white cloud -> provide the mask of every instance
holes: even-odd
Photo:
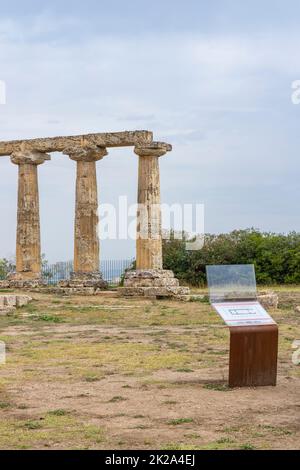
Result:
[[[247,197],[241,197],[240,204],[241,211],[255,212],[256,203],[253,193],[263,194],[264,185],[289,185],[297,175],[297,137],[294,131],[298,117],[296,108],[290,104],[290,82],[299,77],[296,60],[299,35],[282,32],[275,37],[261,35],[252,37],[240,35],[222,36],[212,35],[148,33],[143,36],[92,34],[76,37],[77,18],[55,18],[44,14],[29,22],[0,20],[0,78],[7,81],[7,105],[0,108],[0,119],[2,139],[142,128],[154,130],[156,139],[165,139],[174,144],[174,152],[162,160],[163,196],[171,202],[184,201],[186,197],[201,203],[207,194],[210,211],[214,211],[215,199],[210,195],[215,193],[222,200],[222,192],[251,186]],[[56,226],[54,204],[60,204],[60,212],[56,213],[58,225],[64,222],[64,212],[69,211],[74,187],[74,174],[69,161],[54,158],[42,172],[43,196],[43,207],[51,216],[51,224]],[[106,202],[117,197],[121,189],[135,197],[136,183],[131,176],[136,168],[136,159],[131,150],[119,149],[98,169],[106,178],[101,186],[101,196]],[[211,224],[215,230],[232,228],[231,208],[224,203],[218,218]],[[272,229],[277,223],[277,215],[259,215],[248,224],[259,226],[262,222]],[[0,255],[12,250],[12,216],[3,240]],[[51,228],[51,234],[45,236],[45,249],[54,260],[57,244],[53,240],[55,236]],[[70,212],[63,245],[72,244],[72,216]],[[285,216],[290,229],[299,229],[299,223],[291,209],[289,217]],[[6,188],[0,188],[0,210],[7,211]],[[12,178],[7,162],[0,158],[0,173]],[[66,40],[64,30],[70,31],[74,26],[74,34]],[[243,218],[237,215],[236,228]],[[63,257],[64,251],[61,247],[58,256]],[[60,192],[60,200],[53,194]]]

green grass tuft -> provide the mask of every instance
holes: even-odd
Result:
[[[192,423],[195,421],[191,418],[179,418],[177,419],[173,419],[168,421],[168,424],[174,426],[184,424]]]

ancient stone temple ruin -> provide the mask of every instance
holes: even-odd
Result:
[[[180,286],[172,271],[163,270],[162,255],[162,232],[161,223],[159,158],[172,150],[171,145],[153,141],[153,133],[146,131],[131,131],[133,132],[102,133],[77,136],[47,138],[16,141],[0,142],[0,156],[10,156],[11,162],[18,166],[18,200],[16,250],[16,272],[9,275],[5,285],[12,288],[34,288],[43,286],[41,270],[40,218],[39,209],[38,166],[51,160],[50,153],[61,152],[75,162],[77,167],[74,243],[74,271],[69,280],[61,281],[59,288],[66,292],[77,292],[83,289],[91,293],[107,288],[99,269],[100,254],[99,249],[99,240],[97,232],[98,220],[98,200],[96,170],[96,163],[108,155],[107,148],[132,146],[138,158],[138,201],[139,207],[137,221],[136,269],[126,273],[122,295],[155,297],[164,296],[181,296],[188,293],[188,289]]]

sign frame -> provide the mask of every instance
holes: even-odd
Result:
[[[207,266],[208,281],[210,292],[210,304],[229,328],[230,334],[229,377],[228,383],[231,388],[240,387],[275,386],[277,381],[278,341],[278,326],[274,320],[257,300],[255,274],[254,265],[230,265],[226,266]],[[239,273],[250,273],[249,279],[243,280],[244,284],[240,282]],[[250,296],[243,297],[244,286],[246,286],[245,292],[250,292]],[[230,272],[230,282],[227,283],[226,276]],[[234,296],[235,292],[239,292],[239,296]]]
[[[270,316],[259,302],[255,301],[242,301],[234,302],[228,301],[226,302],[216,302],[211,304],[216,311],[220,315],[228,327],[251,326],[272,325],[276,324],[272,317]]]

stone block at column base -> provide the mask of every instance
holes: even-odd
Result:
[[[139,297],[156,298],[165,297],[177,298],[179,299],[189,295],[190,291],[188,287],[180,287],[178,279],[174,277],[174,273],[169,270],[136,270],[134,271],[129,271],[125,274],[124,285],[119,291],[121,296],[132,297],[136,296]]]
[[[69,280],[60,281],[57,287],[65,292],[63,293],[92,295],[101,290],[105,290],[108,288],[108,284],[103,278],[101,272],[92,272],[88,273],[82,272],[78,272],[74,273],[71,273],[71,276]]]
[[[47,283],[42,279],[41,275],[35,273],[29,272],[20,273],[16,272],[8,275],[6,281],[2,281],[4,285],[8,288],[15,289],[35,289],[43,287],[46,287]],[[0,287],[2,287],[1,285],[0,283]]]
[[[8,280],[0,280],[0,289],[8,289],[10,288],[10,284]]]

